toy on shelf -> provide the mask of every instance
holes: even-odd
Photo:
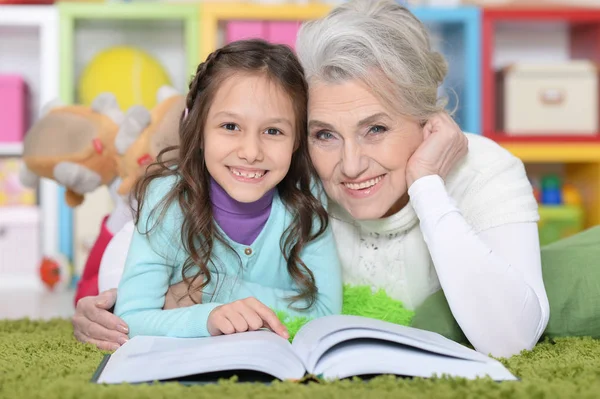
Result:
[[[545,245],[563,238],[570,236],[583,230],[584,226],[584,215],[582,205],[582,199],[581,195],[574,185],[569,183],[563,183],[560,177],[554,174],[550,174],[542,177],[540,185],[534,183],[534,192],[540,204],[539,209],[540,220],[538,226],[541,245]]]
[[[541,202],[545,205],[562,205],[562,191],[561,182],[559,177],[555,175],[547,175],[542,178],[541,187],[542,185],[541,194]]]
[[[84,195],[113,180],[117,174],[114,141],[120,124],[123,120],[123,115],[117,104],[114,96],[108,93],[102,93],[95,99],[90,107],[78,105],[68,106],[55,106],[49,105],[49,109],[27,132],[24,143],[23,154],[25,165],[22,172],[22,182],[29,187],[34,186],[40,177],[54,180],[67,189],[65,194],[67,204],[72,207],[80,205],[84,199]]]
[[[99,232],[88,256],[83,273],[79,280],[75,302],[82,297],[98,293],[97,279],[101,258],[112,237],[132,218],[129,201],[129,191],[162,149],[179,143],[178,129],[185,105],[185,96],[179,94],[171,86],[163,86],[158,91],[154,101],[158,103],[151,111],[140,105],[131,106],[125,114],[119,109],[115,96],[110,93],[100,93],[89,107],[81,105],[67,106],[48,106],[49,109],[29,131],[25,139],[24,152],[25,167],[21,175],[22,181],[32,185],[41,177],[52,179],[67,189],[66,200],[71,207],[76,207],[83,202],[85,194],[95,190],[102,185],[108,186],[114,203],[114,210],[103,219]],[[59,263],[56,256],[51,256],[54,262],[44,259],[40,266],[47,286],[52,287],[55,283]],[[67,276],[67,272],[62,272],[61,276]]]
[[[67,258],[62,255],[55,255],[53,256],[44,256],[40,264],[39,271],[40,278],[43,284],[51,291],[55,291],[63,289],[68,286],[72,275],[71,270],[72,268]]]
[[[158,105],[152,109],[149,117],[145,119],[148,123],[128,129],[121,129],[116,138],[116,145],[118,156],[118,170],[122,181],[117,194],[124,195],[128,194],[136,182],[144,173],[147,165],[155,161],[160,151],[165,148],[179,145],[179,136],[178,132],[179,122],[185,107],[185,97],[168,85],[159,89],[157,96]],[[174,151],[166,154],[166,156],[175,155]]]
[[[185,96],[178,94],[172,87],[164,87],[158,90],[157,97],[158,104],[151,112],[139,107],[131,108],[126,115],[115,140],[119,169],[119,178],[115,183],[122,182],[118,185],[111,184],[110,190],[116,204],[115,210],[104,220],[95,243],[91,249],[80,280],[78,286],[75,301],[86,296],[97,295],[99,290],[98,279],[102,259],[109,244],[114,236],[132,217],[128,200],[131,188],[144,173],[151,163],[155,161],[157,154],[164,148],[179,144],[179,125],[185,105]]]
[[[94,99],[101,93],[109,92],[114,95],[120,108],[125,110],[135,105],[141,105],[149,109],[156,105],[156,94],[160,87],[171,84],[168,74],[161,64],[153,57],[147,53],[137,48],[125,46],[116,46],[104,50],[99,53],[86,65],[79,80],[78,95],[82,105],[90,105]]]
[[[18,143],[22,141],[24,133],[27,129],[28,109],[28,92],[26,83],[20,75],[0,75],[0,121],[2,122],[0,126],[0,143]]]

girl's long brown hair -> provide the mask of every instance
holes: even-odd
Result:
[[[281,238],[280,247],[287,264],[288,272],[298,286],[298,294],[288,299],[292,302],[303,300],[306,305],[298,308],[307,309],[315,303],[317,290],[313,273],[301,260],[300,255],[305,245],[320,236],[327,229],[328,221],[327,213],[320,202],[311,192],[311,185],[317,178],[308,153],[306,118],[308,95],[303,70],[295,54],[286,46],[273,44],[257,39],[234,42],[210,54],[204,63],[200,64],[190,84],[186,102],[188,115],[180,121],[180,146],[163,149],[158,156],[156,162],[148,168],[145,176],[138,181],[134,189],[137,205],[135,222],[139,227],[139,218],[149,186],[154,179],[169,176],[178,176],[175,186],[152,213],[161,210],[157,223],[161,221],[170,205],[177,201],[183,215],[183,223],[181,229],[181,240],[188,256],[183,266],[183,279],[188,282],[188,295],[193,299],[193,292],[203,290],[213,279],[208,264],[216,262],[211,257],[216,239],[233,251],[215,227],[209,189],[210,181],[203,154],[203,132],[210,107],[221,82],[237,73],[250,73],[263,74],[284,89],[293,103],[296,116],[295,149],[288,174],[278,185],[279,195],[289,211],[294,215],[293,220]],[[201,270],[190,279],[185,277],[195,265]],[[179,151],[177,156],[165,156],[168,151]]]

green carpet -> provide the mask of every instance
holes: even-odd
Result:
[[[347,381],[333,383],[300,385],[291,383],[276,383],[271,386],[252,384],[236,384],[229,380],[216,385],[187,387],[174,383],[151,385],[123,386],[101,386],[88,382],[104,354],[90,346],[79,344],[73,339],[70,321],[56,320],[49,322],[20,321],[0,321],[0,398],[161,398],[166,397],[195,398],[228,398],[246,397],[255,398],[306,397],[357,398],[372,397],[399,398],[479,398],[597,398],[600,391],[600,341],[584,338],[558,339],[554,342],[542,342],[532,351],[502,362],[523,381],[497,383],[487,380],[470,381],[455,379],[397,379],[389,377],[380,377],[367,382]]]

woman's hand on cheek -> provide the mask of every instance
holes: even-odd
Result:
[[[424,140],[410,158],[408,162],[406,171],[407,187],[410,187],[417,179],[430,175],[439,175],[443,180],[456,164],[459,161],[467,154],[468,148],[468,140],[460,128],[446,112],[441,112],[430,118],[423,128],[423,134]]]

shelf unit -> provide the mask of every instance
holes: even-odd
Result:
[[[568,131],[561,135],[541,136],[509,136],[497,130],[496,99],[497,92],[495,74],[498,69],[517,59],[554,62],[572,59],[588,59],[596,62],[600,61],[600,8],[569,8],[565,7],[547,8],[524,7],[504,8],[484,8],[482,22],[482,35],[483,105],[483,135],[499,142],[531,142],[535,143],[556,142],[600,142],[600,131],[595,137],[571,135]],[[512,45],[516,47],[515,55],[501,60],[497,53],[498,48],[508,41],[513,41]],[[500,33],[506,34],[503,42],[499,37]]]
[[[569,181],[581,190],[584,213],[584,228],[600,224],[600,143],[509,143],[500,143],[506,149],[519,158],[526,164],[562,164]]]
[[[21,143],[0,143],[0,157],[5,157],[9,156],[13,157],[18,157],[22,155],[23,148],[23,144]]]
[[[76,88],[80,74],[86,64],[100,51],[108,47],[118,45],[129,45],[144,50],[160,62],[167,72],[175,88],[183,92],[187,91],[189,78],[196,70],[198,58],[199,40],[199,6],[190,4],[143,3],[58,3],[60,23],[60,89],[61,99],[68,104],[78,103]],[[63,200],[60,204],[60,218],[61,222],[60,241],[61,251],[74,262],[76,274],[81,270],[87,257],[90,246],[96,238],[103,217],[112,210],[112,202],[105,186],[86,196],[86,201],[74,210],[68,207]]]
[[[410,8],[416,17],[425,23],[431,32],[434,39],[434,46],[438,48],[449,62],[449,71],[443,88],[453,90],[457,95],[458,104],[453,100],[451,93],[447,91],[450,101],[448,108],[450,109],[458,105],[456,114],[455,119],[464,131],[476,134],[481,134],[481,70],[480,62],[481,58],[481,12],[480,8],[464,6],[444,8],[422,7]]]
[[[527,136],[510,136],[496,129],[496,83],[495,74],[497,70],[516,61],[558,62],[573,59],[589,59],[600,62],[600,10],[579,8],[545,8],[525,7],[507,8],[499,7],[484,9],[482,15],[482,89],[483,111],[482,129],[483,135],[497,142],[523,161],[527,168],[550,166],[560,166],[567,180],[579,188],[582,194],[586,228],[600,223],[600,135],[590,137],[573,135],[566,131],[563,135]],[[548,209],[541,205],[540,214]]]
[[[480,98],[481,94],[480,83],[480,18],[480,10],[474,7],[431,8],[424,7],[410,8],[414,15],[426,24],[431,33],[434,44],[446,57],[450,64],[450,71],[443,90],[456,93],[458,101],[456,120],[464,130],[473,133],[480,133]],[[267,5],[243,3],[205,3],[201,5],[201,29],[200,56],[203,61],[213,51],[226,43],[226,36],[223,32],[224,25],[233,21],[268,21],[282,23],[281,29],[285,29],[285,33],[281,35],[280,41],[289,45],[289,23],[297,22],[296,31],[301,22],[322,17],[331,10],[331,6],[323,4],[291,5]],[[451,93],[449,108],[453,108],[456,103]],[[254,36],[266,38],[263,33],[255,32]]]
[[[200,56],[200,60],[204,60],[213,51],[224,44],[223,38],[220,36],[222,23],[235,20],[254,21],[260,20],[277,21],[303,21],[320,18],[328,13],[333,8],[329,5],[316,3],[303,5],[283,4],[270,5],[264,4],[242,3],[208,3],[200,4],[200,13],[201,39],[199,52]]]
[[[58,86],[59,68],[58,14],[56,7],[41,5],[32,6],[10,5],[0,5],[0,73],[18,73],[24,76],[29,88],[30,96],[30,108],[29,123],[35,122],[43,105],[48,102],[57,98],[59,94]],[[41,212],[40,229],[40,255],[52,255],[60,252],[59,237],[60,233],[59,204],[61,194],[59,188],[53,181],[42,179],[37,190],[39,207]],[[0,144],[0,156],[19,157],[22,153],[22,144],[18,143],[12,144]],[[37,265],[34,266],[33,274],[37,276]]]

